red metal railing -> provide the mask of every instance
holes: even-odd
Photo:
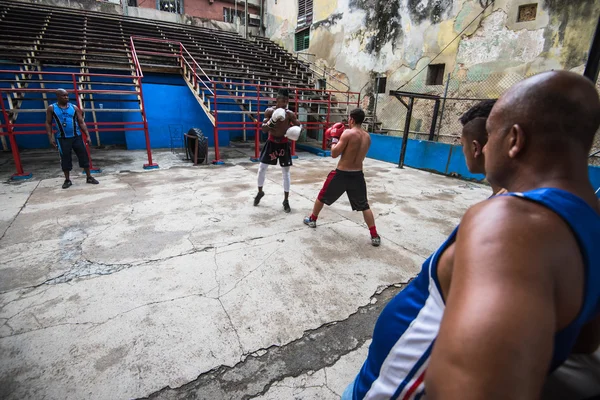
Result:
[[[56,75],[71,76],[73,87],[70,91],[76,95],[78,106],[82,109],[79,94],[119,94],[138,95],[142,117],[142,122],[86,122],[90,132],[129,131],[144,130],[148,162],[143,168],[157,168],[157,164],[153,163],[146,112],[144,103],[142,83],[143,74],[138,54],[177,58],[184,76],[202,98],[214,121],[213,133],[215,146],[215,164],[221,164],[219,145],[219,131],[247,130],[247,127],[253,127],[255,132],[255,159],[259,158],[261,123],[261,103],[276,100],[267,92],[283,88],[293,93],[297,113],[301,104],[307,105],[328,105],[324,121],[320,120],[302,123],[305,128],[312,127],[326,129],[330,124],[332,103],[360,106],[360,93],[355,92],[268,85],[254,79],[237,82],[218,81],[211,79],[181,42],[170,40],[130,36],[130,43],[135,73],[131,75],[29,71],[0,70],[0,73],[44,75]],[[22,128],[44,127],[46,124],[18,124],[10,121],[9,114],[12,110],[6,110],[3,99],[2,93],[54,92],[49,89],[0,89],[0,101],[4,121],[0,126],[2,130],[1,135],[8,136],[17,170],[16,176],[23,176],[24,174],[15,138],[16,134],[37,134],[46,133],[45,130],[35,130],[17,131]],[[219,120],[219,100],[229,100],[256,101],[256,116],[255,121],[228,122]],[[133,91],[113,90],[94,90],[78,89],[82,82],[78,82],[78,77],[104,77],[133,80],[138,90]],[[136,50],[134,40],[175,45],[179,51],[166,53],[158,51]],[[219,85],[236,85],[243,88],[244,95],[219,95],[219,90],[228,92],[239,91],[231,88],[219,89]],[[322,100],[303,98],[309,93],[321,93],[326,98]],[[346,101],[331,101],[334,95],[346,96]],[[248,87],[254,87],[256,94],[249,95]],[[321,146],[323,150],[327,147],[324,134]],[[254,112],[241,112],[253,118]],[[295,155],[295,142],[292,142],[292,154]],[[320,108],[314,115],[322,116]],[[139,124],[143,127],[132,127]],[[189,76],[184,72],[190,71]],[[93,83],[86,80],[87,84]],[[351,97],[357,99],[351,101]],[[90,148],[86,146],[88,153]]]
[[[141,84],[141,80],[137,86],[138,90],[131,91],[121,90],[100,90],[80,89],[78,85],[93,84],[89,81],[79,82],[78,77],[103,77],[114,78],[115,81],[110,83],[116,86],[125,82],[116,82],[121,80],[142,79],[140,75],[128,75],[85,73],[56,72],[34,71],[0,70],[1,74],[13,74],[17,75],[26,74],[41,76],[43,84],[43,76],[57,76],[70,77],[71,81],[65,79],[64,84],[73,84],[73,89],[65,89],[76,96],[77,106],[85,113],[81,103],[80,94],[95,94],[118,95],[122,94],[139,96],[142,115],[142,122],[85,122],[89,126],[88,131],[93,132],[128,131],[144,131],[148,156],[148,164],[144,164],[144,168],[158,167],[152,161],[152,157],[143,99]],[[24,111],[20,109],[9,111],[4,103],[4,95],[34,93],[55,93],[55,89],[6,88],[2,88],[0,92],[0,107],[2,111],[3,121],[0,125],[2,129],[0,136],[8,136],[11,149],[17,172],[12,178],[17,179],[32,176],[24,171],[15,135],[46,134],[45,123],[16,123],[11,121],[10,114]],[[90,159],[90,170],[95,170],[87,140],[86,145],[86,150]],[[26,128],[44,128],[35,130]],[[41,114],[47,110],[39,110]],[[141,128],[133,125],[143,125]],[[43,120],[45,121],[45,114]]]
[[[210,114],[214,120],[213,134],[215,146],[215,164],[221,164],[219,145],[219,133],[225,131],[247,131],[249,127],[255,131],[255,155],[254,160],[258,159],[260,149],[261,117],[261,102],[265,103],[276,99],[269,96],[265,96],[265,92],[283,88],[288,89],[293,95],[297,113],[300,104],[327,105],[327,110],[324,121],[315,121],[301,123],[304,127],[308,128],[312,127],[326,129],[331,123],[331,108],[334,103],[347,106],[360,104],[360,93],[356,92],[280,86],[262,84],[254,80],[243,80],[243,82],[223,81],[212,80],[180,41],[131,36],[132,52],[137,53],[134,58],[137,69],[139,64],[138,54],[157,56],[171,58],[178,58],[182,74],[196,91],[198,95],[202,95],[206,106],[210,110]],[[257,108],[255,121],[237,121],[233,122],[221,121],[219,117],[219,106],[223,100],[238,100],[255,102]],[[135,50],[134,40],[153,43],[161,43],[175,46],[179,51],[164,52],[158,51]],[[322,100],[308,99],[302,99],[303,94],[320,93],[326,98]],[[223,95],[218,92],[238,92],[239,87],[243,87],[244,95]],[[345,96],[345,100],[331,101],[334,95]],[[323,133],[321,148],[326,150],[326,139]],[[254,112],[247,111],[239,113],[253,118]],[[295,156],[296,143],[292,141],[292,155]],[[255,88],[255,94],[250,95],[247,87]],[[224,85],[237,86],[237,88],[225,88]],[[212,99],[207,99],[204,95],[212,97]]]

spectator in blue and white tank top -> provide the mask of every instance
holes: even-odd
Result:
[[[553,71],[530,78],[514,86],[497,101],[486,121],[487,141],[482,150],[487,178],[495,188],[507,188],[507,193],[498,194],[468,210],[460,224],[441,247],[425,262],[419,275],[384,308],[376,324],[368,356],[354,382],[343,395],[342,399],[539,399],[545,379],[575,353],[594,353],[600,344],[600,255],[600,208],[588,178],[587,158],[595,133],[600,125],[600,100],[593,84],[579,75],[563,71]]]

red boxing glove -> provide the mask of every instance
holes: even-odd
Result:
[[[332,144],[334,144],[338,142],[341,136],[345,129],[345,127],[343,123],[339,122],[335,124],[327,131],[330,131],[329,135],[332,137]]]

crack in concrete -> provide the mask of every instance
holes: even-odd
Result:
[[[36,316],[32,314],[38,323],[41,327],[37,329],[32,329],[4,336],[0,336],[0,340],[7,338],[19,336],[37,331],[50,329],[62,326],[72,325],[76,326],[80,325],[85,326],[92,326],[92,328],[96,328],[133,311],[146,307],[159,304],[177,301],[192,297],[207,297],[200,293],[195,293],[173,298],[145,303],[119,313],[101,322],[86,321],[84,322],[67,322],[44,326],[35,317]],[[10,317],[4,322],[3,326],[8,325],[12,332],[14,332],[14,330],[8,323],[11,319],[33,307],[41,305],[51,300],[46,301],[46,302],[29,306]]]
[[[220,298],[216,299],[218,300],[222,308],[225,313],[232,328],[236,336],[238,343],[239,346],[242,353],[242,358],[243,360],[244,349],[238,332],[228,312],[222,302]]]
[[[222,365],[201,374],[193,381],[176,388],[166,387],[142,399],[215,399],[248,400],[264,394],[274,385],[289,377],[297,377],[310,371],[317,371],[333,365],[343,356],[358,349],[371,337],[374,324],[385,306],[408,282],[394,283],[373,295],[370,302],[342,321],[329,322],[315,329],[305,331],[302,337],[282,346],[275,345],[255,351],[233,366]],[[327,381],[323,387],[327,387]]]
[[[6,234],[12,226],[20,214],[26,206],[31,197],[35,191],[39,186],[41,182],[41,179],[30,193],[23,205],[19,210],[15,216],[11,221],[0,237],[0,241],[4,238]]]
[[[268,261],[271,256],[279,251],[279,249],[277,249],[272,252],[256,267],[250,271],[237,281],[232,288],[225,293],[221,295],[220,292],[220,283],[219,286],[219,290],[217,299],[221,300],[219,299],[224,296],[225,296],[237,288],[238,285],[249,276],[259,269]]]

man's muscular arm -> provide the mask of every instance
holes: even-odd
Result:
[[[47,135],[51,145],[56,148],[57,146],[56,141],[53,135],[52,128],[52,121],[53,107],[49,106],[46,111],[45,127],[46,129]]]
[[[267,125],[268,122],[271,118],[274,111],[273,108],[269,108],[265,111],[263,123],[261,128],[263,132],[267,133],[273,128],[269,128]]]
[[[426,375],[427,399],[534,399],[539,397],[552,355],[554,334],[557,328],[554,272],[558,268],[557,263],[565,263],[564,248],[555,243],[571,243],[574,239],[566,225],[558,216],[538,206],[514,198],[500,197],[477,205],[466,213],[460,226],[456,242],[453,273],[444,315]]]
[[[91,144],[91,138],[88,130],[83,117],[83,113],[79,107],[75,106],[74,106],[76,113],[76,115],[78,122],[80,128],[86,136],[86,140],[88,144]]]
[[[296,113],[290,110],[288,110],[287,113],[288,114],[290,119],[290,123],[295,126],[301,126],[301,124],[297,118]]]
[[[336,143],[332,143],[331,148],[331,156],[332,158],[336,158],[341,155],[344,150],[347,146],[350,133],[348,133],[348,130],[345,130],[340,137],[338,142]]]

